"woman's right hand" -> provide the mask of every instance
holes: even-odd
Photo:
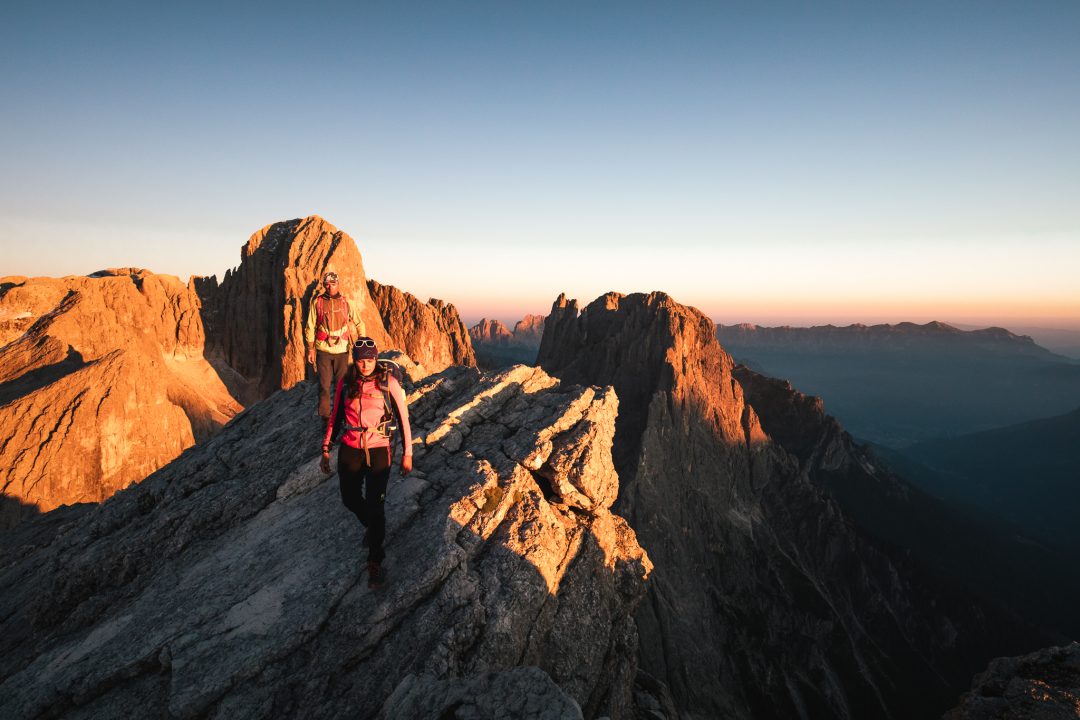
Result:
[[[320,467],[321,471],[325,474],[329,474],[331,472],[330,465],[330,454],[327,452],[323,452],[322,457],[320,463]]]

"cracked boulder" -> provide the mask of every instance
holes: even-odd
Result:
[[[351,717],[439,717],[454,710],[485,718],[521,711],[523,717],[632,717],[638,640],[633,614],[652,566],[630,526],[608,508],[618,489],[610,455],[617,401],[611,388],[565,386],[539,369],[519,366],[492,377],[458,366],[424,380],[409,395],[416,469],[405,479],[394,469],[387,496],[387,585],[379,591],[367,588],[360,525],[340,503],[337,477],[318,471],[320,439],[309,421],[316,388],[304,382],[246,410],[219,434],[99,506],[68,513],[54,523],[47,514],[4,540],[0,574],[0,716],[6,718],[168,716],[191,718]]]

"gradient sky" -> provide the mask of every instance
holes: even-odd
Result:
[[[964,321],[1080,327],[1080,2],[876,3],[442,2],[228,3],[228,9],[194,3],[0,2],[0,274],[64,275],[129,264],[182,276],[220,273],[236,264],[248,235],[274,221],[318,213],[357,239],[370,278],[456,303],[466,320],[546,312],[559,291],[587,302],[603,292],[664,290],[722,322]]]

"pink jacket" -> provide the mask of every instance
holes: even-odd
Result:
[[[329,448],[336,423],[341,422],[344,427],[341,442],[357,449],[370,449],[390,446],[390,438],[378,431],[378,427],[384,415],[384,395],[377,376],[366,379],[362,378],[359,397],[350,399],[344,387],[344,379],[339,381],[335,391],[333,409],[327,424],[324,440],[324,448]],[[412,445],[407,403],[404,391],[397,379],[387,374],[387,388],[390,397],[397,407],[398,424],[405,456],[412,456]],[[339,419],[339,413],[343,413],[343,417]]]

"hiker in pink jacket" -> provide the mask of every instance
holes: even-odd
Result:
[[[378,361],[378,349],[372,338],[362,337],[352,345],[352,363],[335,389],[333,407],[325,432],[320,467],[324,473],[330,473],[330,450],[335,436],[342,432],[337,467],[342,501],[357,517],[366,529],[363,544],[368,547],[368,585],[373,588],[381,587],[385,581],[383,541],[385,537],[385,495],[391,467],[394,425],[400,425],[403,453],[400,470],[402,477],[412,471],[412,447],[407,403],[404,391],[391,369],[393,364]]]

